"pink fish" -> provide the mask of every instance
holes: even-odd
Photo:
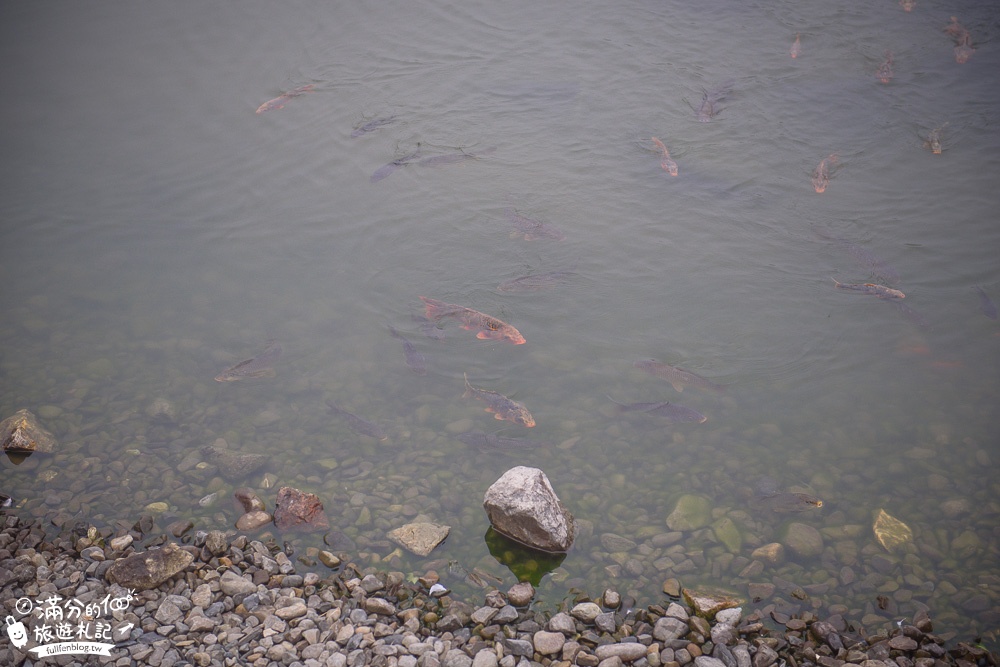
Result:
[[[466,330],[479,329],[476,338],[490,340],[508,340],[517,346],[526,342],[524,338],[516,328],[498,319],[472,309],[421,296],[420,298],[426,305],[426,316],[429,320],[436,321],[444,317],[453,317],[459,320]]]
[[[838,154],[832,154],[820,161],[813,173],[812,178],[812,184],[816,193],[823,193],[828,185],[830,179],[829,174],[829,169],[830,165],[835,164],[838,160]]]
[[[793,59],[798,57],[801,53],[801,43],[799,33],[797,33],[794,41],[790,49],[790,55]]]
[[[256,111],[258,115],[271,110],[281,109],[288,100],[314,90],[314,84],[308,84],[285,93],[260,105]]]
[[[875,78],[880,82],[884,84],[888,84],[894,76],[893,67],[892,69],[893,61],[891,51],[887,50],[884,53],[886,59],[878,68],[875,74]]]
[[[672,176],[678,176],[678,167],[675,161],[671,158],[668,150],[661,140],[655,137],[651,137],[652,141],[662,153],[661,162],[661,167]]]

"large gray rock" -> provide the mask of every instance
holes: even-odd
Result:
[[[109,582],[140,591],[155,588],[188,567],[195,560],[193,555],[175,544],[171,543],[161,548],[135,554],[116,561],[107,571],[106,577]]]
[[[530,547],[543,551],[560,553],[568,551],[575,537],[575,520],[558,498],[547,477],[540,469],[523,466],[517,466],[504,473],[486,492],[483,504],[493,528],[500,533]]]
[[[15,453],[30,453],[34,452],[51,453],[55,447],[55,439],[53,435],[39,424],[36,417],[27,409],[22,409],[0,423],[0,451]]]

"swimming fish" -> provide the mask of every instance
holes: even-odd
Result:
[[[479,329],[477,338],[487,340],[508,340],[517,346],[526,342],[524,338],[516,328],[498,319],[472,309],[421,296],[419,297],[426,305],[426,316],[429,320],[436,321],[444,317],[453,317],[462,322],[462,328],[469,330]]]
[[[634,367],[666,380],[679,392],[683,392],[685,386],[689,385],[706,391],[723,392],[726,386],[717,384],[692,372],[650,359],[633,362]]]
[[[916,4],[915,0],[899,0],[899,3],[906,12],[911,12],[913,8],[914,8]]]
[[[823,501],[816,497],[806,493],[776,492],[763,495],[759,495],[754,499],[753,504],[776,513],[789,513],[806,511],[823,507]]]
[[[998,317],[998,311],[995,304],[981,287],[977,285],[973,287],[979,293],[980,299],[980,308],[982,313],[988,318],[995,321]]]
[[[422,159],[417,162],[420,166],[439,167],[463,162],[473,159],[477,159],[497,151],[495,146],[483,150],[476,154],[463,152],[453,153],[427,157]]]
[[[954,52],[956,63],[962,64],[967,62],[974,53],[976,49],[971,46],[971,36],[967,31],[961,40],[954,48]]]
[[[379,440],[386,440],[388,436],[381,427],[350,412],[341,408],[331,401],[327,399],[326,404],[334,413],[344,418],[347,422],[351,429],[360,434],[375,438]]]
[[[884,84],[888,84],[894,76],[893,67],[892,69],[893,61],[892,54],[888,49],[884,53],[886,60],[876,69],[875,77],[878,81]]]
[[[489,434],[479,431],[470,431],[459,434],[458,439],[463,443],[473,447],[499,449],[523,449],[537,444],[527,439],[506,437],[494,434]]]
[[[494,419],[511,421],[520,425],[530,428],[536,425],[533,417],[524,405],[505,396],[493,391],[476,388],[471,385],[465,374],[465,384],[466,390],[463,396],[468,397],[470,396],[483,401],[487,404],[486,411],[494,414]]]
[[[356,138],[375,131],[394,122],[398,118],[394,114],[393,116],[376,118],[358,127],[353,130],[351,136]]]
[[[497,291],[509,293],[538,291],[556,286],[565,283],[570,276],[577,275],[569,271],[555,271],[550,273],[533,274],[520,277],[505,281],[497,286]]]
[[[941,134],[942,130],[949,124],[947,122],[931,131],[928,135],[926,140],[924,141],[923,146],[928,149],[934,154],[942,154]]]
[[[656,137],[652,137],[651,140],[662,153],[661,162],[661,168],[668,172],[672,176],[678,176],[678,167],[675,161],[671,158],[668,150],[661,140]]]
[[[277,341],[271,340],[264,351],[256,357],[241,362],[217,375],[214,379],[219,382],[228,382],[250,378],[265,377],[273,377],[277,374],[273,366],[283,350]]]
[[[888,283],[899,283],[899,276],[896,270],[881,258],[859,245],[847,240],[829,235],[822,231],[815,229],[815,233],[822,238],[836,242],[842,247],[862,266],[868,270],[870,276]]]
[[[901,291],[878,284],[871,283],[857,284],[846,284],[838,282],[836,279],[832,278],[835,283],[835,287],[839,289],[856,291],[875,296],[882,299],[900,299],[905,298],[905,294]]]
[[[426,364],[425,357],[417,350],[415,345],[408,339],[401,334],[393,327],[389,325],[389,330],[392,336],[401,341],[404,351],[406,362],[410,369],[419,375],[424,375],[426,372]]]
[[[828,185],[830,180],[830,166],[837,163],[838,159],[838,154],[832,154],[821,160],[813,172],[811,180],[813,186],[816,193],[823,193]]]
[[[628,412],[637,411],[664,417],[670,421],[679,423],[686,422],[704,423],[708,418],[692,408],[669,402],[643,402],[627,404],[620,403],[609,397],[618,407],[618,412]]]
[[[801,43],[799,33],[796,33],[796,37],[790,48],[790,55],[793,59],[799,56],[801,52]]]
[[[392,161],[378,168],[370,177],[370,182],[375,183],[387,177],[396,170],[409,164],[419,156],[419,150]]]
[[[308,84],[287,92],[260,105],[256,111],[258,115],[271,110],[281,109],[288,100],[314,90],[314,84]]]
[[[730,80],[711,90],[704,90],[702,102],[696,113],[697,119],[701,122],[710,122],[712,118],[720,113],[722,109],[717,109],[716,104],[724,99],[731,90],[735,82],[734,80]]]
[[[521,215],[512,207],[506,207],[504,210],[504,215],[514,226],[516,231],[512,235],[519,235],[525,240],[550,239],[560,241],[566,238],[564,233],[556,227],[528,217]]]

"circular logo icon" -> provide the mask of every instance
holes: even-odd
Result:
[[[26,597],[22,597],[17,600],[15,604],[15,610],[20,614],[24,615],[28,614],[32,611],[33,607],[33,603],[30,599]]]

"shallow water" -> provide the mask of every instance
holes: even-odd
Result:
[[[973,2],[921,3],[909,14],[889,0],[878,3],[585,3],[517,9],[493,3],[355,3],[351,6],[242,4],[239,9],[198,4],[69,6],[35,3],[0,9],[8,89],[3,111],[0,363],[0,414],[30,407],[63,444],[58,455],[3,462],[2,490],[22,502],[20,512],[49,518],[61,510],[102,523],[135,518],[150,501],[169,503],[160,524],[191,517],[199,530],[231,526],[237,517],[227,501],[205,510],[196,501],[213,490],[230,496],[235,484],[178,465],[188,453],[223,437],[233,449],[272,454],[268,468],[246,481],[274,506],[261,475],[317,493],[366,561],[422,573],[429,560],[393,554],[384,532],[418,515],[453,527],[433,556],[515,579],[488,551],[482,493],[509,466],[541,466],[582,527],[574,550],[539,585],[539,605],[553,608],[578,588],[596,596],[608,583],[648,604],[662,599],[662,581],[674,575],[685,585],[720,584],[745,595],[748,580],[814,586],[804,607],[891,622],[926,603],[939,631],[988,634],[1000,628],[1000,581],[997,577],[1000,328],[980,311],[976,284],[1000,302],[998,160],[997,9]],[[776,540],[789,517],[756,514],[747,501],[765,475],[823,498],[823,509],[793,518],[824,530],[825,554],[739,577],[755,545]],[[517,326],[527,344],[482,341],[447,320],[437,341],[420,333],[420,294],[480,310]],[[744,545],[731,554],[707,528],[664,546],[665,518],[683,493],[699,493],[740,527]],[[835,290],[834,283],[868,280],[856,257],[815,231],[858,244],[896,268],[911,316],[876,298]],[[472,383],[524,402],[539,425],[530,431],[497,420],[462,395],[464,372]],[[650,356],[730,385],[722,396],[674,388],[631,367]],[[283,345],[276,376],[219,385],[213,376],[260,351],[271,337]],[[885,557],[870,528],[879,508],[908,523],[918,544],[909,555]],[[704,424],[673,424],[642,414],[617,415],[608,396],[622,402],[672,401],[709,416]],[[536,450],[476,451],[456,439],[463,430],[497,431],[542,442]],[[374,170],[419,149],[422,158],[493,148],[496,152],[432,170],[414,162],[371,184]],[[524,295],[496,291],[502,281],[547,271],[573,271],[568,283]],[[379,424],[390,434],[386,443],[359,436],[329,414],[325,399]],[[966,65],[956,64],[944,26],[952,14],[971,30],[977,51]],[[504,208],[564,231],[566,240],[517,238]],[[709,124],[694,116],[704,90],[733,79],[735,86]],[[411,373],[388,323],[412,340],[427,359],[427,375]],[[811,169],[833,151],[841,158],[823,195],[810,187]],[[661,169],[651,136],[666,143],[681,172],[673,179]],[[259,104],[308,83],[316,88],[258,116]],[[885,49],[893,51],[895,78],[886,86],[873,79]],[[175,405],[176,420],[152,418],[146,408],[159,397]],[[600,538],[610,532],[633,541],[634,550],[608,553]],[[921,147],[924,136],[946,122],[941,156]],[[376,117],[398,120],[358,138],[351,131]],[[300,554],[324,544],[310,536],[294,538]],[[801,33],[802,55],[789,58],[794,33]]]

